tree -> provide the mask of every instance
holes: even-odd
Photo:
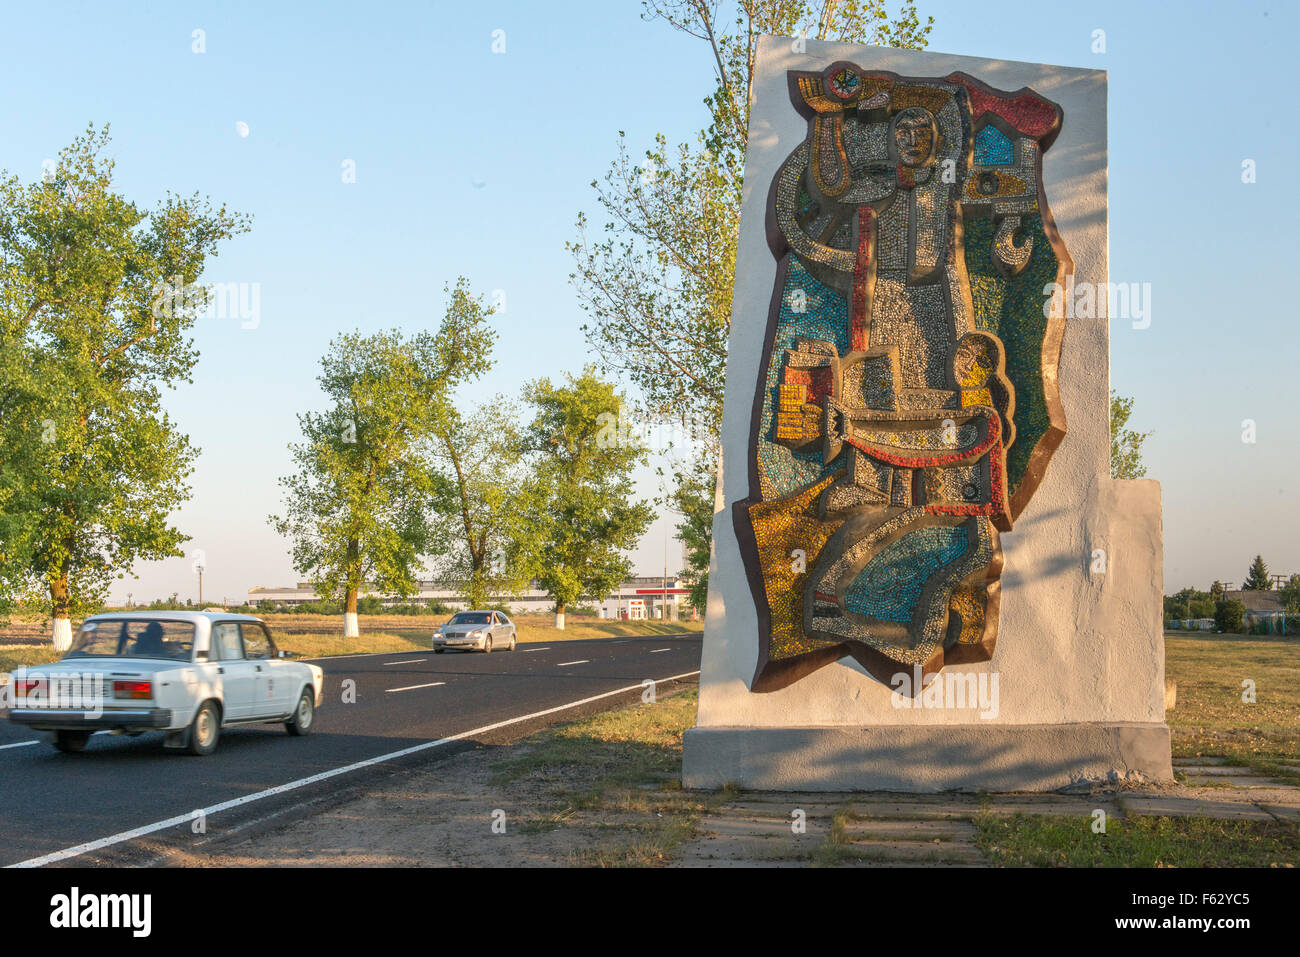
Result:
[[[1111,464],[1111,477],[1115,479],[1135,479],[1144,477],[1147,471],[1142,459],[1142,446],[1152,433],[1141,433],[1125,428],[1131,416],[1134,403],[1134,399],[1121,396],[1112,390],[1110,400]]]
[[[686,548],[686,571],[690,579],[689,601],[698,611],[705,611],[708,590],[708,573],[711,556],[716,484],[716,453],[711,445],[706,447],[705,452],[684,466],[678,466],[674,471],[674,487],[668,494],[667,506],[683,518],[676,526],[677,535]]]
[[[1249,568],[1247,577],[1242,586],[1242,590],[1269,590],[1273,587],[1267,565],[1261,555],[1257,555]]]
[[[1293,574],[1279,591],[1279,599],[1286,613],[1293,616],[1300,615],[1300,574]]]
[[[114,189],[109,130],[91,127],[67,147],[41,181],[26,186],[10,175],[0,181],[0,363],[0,491],[5,517],[0,526],[0,585],[18,590],[52,614],[54,648],[63,650],[71,641],[71,617],[98,609],[111,579],[127,574],[136,560],[156,560],[179,555],[187,536],[168,522],[168,515],[189,497],[188,477],[197,452],[162,409],[161,389],[189,379],[198,355],[188,334],[210,295],[196,283],[221,243],[248,228],[248,219],[195,196],[183,198],[170,194],[147,212]]]
[[[367,581],[385,593],[403,597],[415,592],[420,557],[428,552],[432,541],[431,515],[446,503],[450,491],[427,458],[428,442],[453,416],[452,393],[456,386],[487,371],[494,334],[486,322],[492,310],[472,296],[463,277],[449,293],[451,299],[438,332],[405,337],[398,331],[364,336],[357,331],[334,339],[322,361],[320,384],[331,404],[324,412],[299,415],[304,441],[290,446],[298,472],[279,480],[285,491],[285,515],[269,517],[277,532],[291,538],[294,568],[310,577],[320,596],[343,601],[345,637],[358,635],[358,594]]]
[[[594,234],[586,214],[578,214],[576,239],[567,245],[576,265],[571,278],[588,319],[583,329],[599,356],[599,372],[621,378],[636,389],[643,414],[687,426],[699,442],[692,461],[673,469],[680,487],[672,494],[673,506],[685,517],[678,534],[710,537],[750,100],[757,38],[761,34],[808,37],[923,50],[934,19],[921,23],[913,2],[900,3],[898,16],[890,16],[886,0],[825,0],[821,4],[801,0],[741,1],[725,6],[703,0],[645,0],[643,19],[660,20],[707,45],[714,76],[714,91],[705,99],[710,121],[692,143],[671,144],[660,134],[639,162],[620,132],[616,157],[602,181],[591,181],[604,222]],[[688,571],[698,587],[706,589],[709,553],[684,536],[688,551]]]
[[[556,627],[563,629],[566,607],[586,595],[601,601],[631,574],[632,567],[625,553],[636,545],[654,515],[647,502],[633,501],[632,471],[646,459],[643,447],[620,431],[618,411],[624,399],[612,383],[600,380],[590,367],[579,376],[566,375],[566,385],[555,386],[546,377],[527,384],[523,395],[536,411],[524,440],[532,462],[532,472],[520,500],[524,520],[511,557],[521,568],[528,569],[555,603]]]
[[[1239,633],[1243,627],[1245,611],[1245,605],[1239,600],[1232,599],[1219,602],[1214,615],[1216,628],[1223,633]]]
[[[443,502],[439,538],[446,546],[438,561],[438,574],[448,581],[460,582],[464,598],[470,607],[484,607],[492,596],[519,592],[527,583],[527,576],[518,566],[514,544],[521,534],[519,504],[527,475],[522,462],[523,440],[518,427],[519,413],[513,404],[500,397],[466,417],[454,411],[432,431],[431,454],[448,490]]]

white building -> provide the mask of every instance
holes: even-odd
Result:
[[[689,589],[678,576],[637,577],[625,582],[597,605],[601,617],[609,619],[654,620],[658,619],[677,620],[679,616],[693,614],[688,602]],[[368,587],[362,590],[363,597],[381,597],[389,604],[439,601],[451,609],[464,609],[466,605],[457,589],[435,581],[420,581],[417,593],[407,599],[394,600]],[[319,597],[310,584],[300,583],[292,587],[253,587],[248,590],[247,603],[254,606],[263,601],[289,606],[318,601]],[[527,590],[516,595],[493,597],[489,603],[506,607],[514,614],[551,612],[555,602],[533,581]],[[589,607],[594,603],[587,598],[577,604]]]

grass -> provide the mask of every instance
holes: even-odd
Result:
[[[1175,757],[1191,758],[1213,756],[1225,758],[1229,764],[1249,768],[1292,783],[1300,783],[1300,773],[1283,763],[1300,764],[1300,660],[1300,639],[1222,635],[1166,637],[1166,677],[1177,681],[1177,707],[1167,713]],[[1255,702],[1243,701],[1243,680],[1254,681]]]
[[[985,812],[976,818],[976,844],[994,866],[1027,867],[1226,867],[1293,866],[1300,861],[1300,826],[1294,823],[1210,819],[1194,817],[1138,817],[1108,820],[1105,834],[1093,834],[1091,816],[1055,817],[1036,815],[1001,816]]]
[[[682,733],[694,723],[698,698],[695,688],[647,704],[602,714],[543,732],[518,753],[494,766],[494,786],[540,790],[543,802],[537,813],[519,825],[528,834],[564,827],[581,827],[591,839],[572,853],[572,864],[608,867],[663,865],[678,846],[695,836],[697,823],[702,814],[735,797],[734,788],[711,794],[688,794],[680,789]]]
[[[26,665],[45,664],[58,660],[59,656],[48,642],[44,644],[26,644],[0,645],[0,674],[7,673],[15,669]]]

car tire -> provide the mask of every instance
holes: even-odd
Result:
[[[511,635],[509,644],[507,648],[508,651],[513,652],[516,646],[516,637],[513,632]]]
[[[79,753],[84,750],[92,733],[88,731],[59,730],[55,732],[53,744],[56,749],[64,753]]]
[[[490,635],[485,638],[483,651],[486,653],[491,653],[493,649],[493,639]]]
[[[187,750],[191,755],[204,756],[211,754],[216,748],[220,735],[220,712],[216,703],[209,699],[200,706],[190,726]]]
[[[286,729],[291,736],[304,736],[309,734],[314,723],[314,713],[315,705],[314,696],[310,689],[304,689],[293,714],[285,724]]]
[[[435,648],[434,651],[435,654],[443,654],[445,649],[443,648]]]

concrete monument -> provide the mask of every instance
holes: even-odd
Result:
[[[1110,480],[1107,320],[1070,318],[1076,289],[1106,296],[1106,80],[1103,72],[765,37],[759,44],[753,88],[698,721],[685,740],[686,785],[834,789],[1054,788],[1097,780],[1171,778],[1169,739],[1164,720],[1160,503],[1157,483]]]

